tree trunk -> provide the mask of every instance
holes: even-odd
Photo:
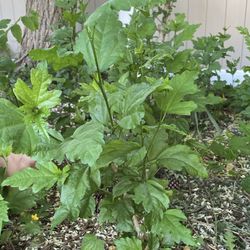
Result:
[[[55,6],[55,0],[26,0],[26,14],[29,14],[30,11],[33,10],[37,12],[39,16],[39,23],[40,23],[38,31],[32,31],[26,28],[25,27],[21,51],[19,58],[19,62],[27,62],[27,56],[30,50],[40,48],[46,48],[50,46],[49,38],[51,34],[52,30],[52,25],[56,23],[59,19],[61,14],[61,10]]]

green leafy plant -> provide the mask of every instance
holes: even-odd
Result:
[[[250,84],[250,79],[249,75],[246,74],[243,81],[240,85],[236,86],[234,90],[231,94],[231,106],[233,110],[235,110],[236,113],[240,113],[243,117],[249,119],[250,115],[250,104],[249,106],[250,100],[249,90]],[[250,39],[250,35],[248,29],[243,27],[238,27],[239,32],[244,36],[247,47],[250,51],[250,45],[249,41]],[[249,66],[246,66],[243,68],[245,72],[249,72]]]
[[[180,210],[171,207],[170,200],[173,192],[167,188],[168,181],[157,178],[156,173],[163,168],[206,179],[208,174],[199,154],[187,145],[185,138],[186,134],[178,122],[189,116],[198,106],[192,96],[200,91],[194,81],[198,78],[197,67],[192,65],[191,50],[178,51],[186,41],[191,39],[198,26],[188,24],[183,15],[176,15],[176,21],[169,21],[169,32],[175,35],[163,44],[153,40],[156,29],[155,20],[150,9],[165,1],[120,1],[112,0],[107,2],[90,15],[84,24],[84,29],[78,34],[72,49],[68,49],[64,54],[60,54],[63,47],[54,47],[47,50],[31,51],[31,57],[39,61],[45,61],[30,71],[30,80],[26,83],[19,78],[12,89],[19,103],[19,107],[4,98],[0,99],[0,135],[4,140],[3,145],[12,142],[14,152],[27,153],[38,161],[35,169],[28,168],[2,181],[2,187],[9,186],[24,190],[31,190],[35,193],[47,190],[56,185],[60,193],[60,204],[52,219],[52,229],[67,219],[74,220],[80,217],[87,218],[93,215],[96,206],[94,196],[98,191],[103,197],[98,207],[100,211],[98,218],[100,224],[109,223],[115,224],[120,236],[115,243],[118,249],[162,249],[182,243],[192,246],[198,245],[191,232],[185,225],[186,217]],[[63,96],[56,83],[59,79],[48,74],[47,63],[52,67],[52,73],[57,69],[70,71],[71,67],[84,68],[89,76],[78,78],[84,81],[76,85],[74,92],[76,99],[71,100],[71,96],[64,85]],[[56,125],[58,112],[62,105],[73,106],[73,112],[68,113],[67,131]],[[104,243],[91,235],[84,236],[82,249],[104,249]],[[124,26],[118,20],[118,10],[126,10],[135,7],[130,24]],[[78,124],[70,119],[76,109],[84,115]],[[7,203],[2,199],[4,219],[2,222],[7,223]],[[75,5],[65,5],[64,1],[56,1],[67,10]],[[183,66],[183,60],[189,61]]]
[[[22,42],[23,34],[20,24],[21,23],[26,27],[32,31],[34,31],[38,28],[39,24],[38,16],[36,12],[32,11],[28,15],[20,17],[15,23],[11,23],[11,19],[6,19],[0,20],[0,52],[1,56],[0,63],[0,97],[3,97],[16,101],[15,97],[12,90],[12,84],[15,77],[15,72],[17,65],[12,58],[13,56],[9,48],[8,41],[8,35],[10,32],[19,44],[23,43]]]
[[[228,250],[234,250],[236,246],[235,243],[235,239],[236,241],[235,237],[231,231],[227,231],[225,234],[225,242]]]

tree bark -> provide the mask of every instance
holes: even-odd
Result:
[[[27,62],[27,56],[30,50],[40,48],[48,48],[50,44],[49,40],[52,30],[52,25],[56,23],[59,19],[61,14],[61,10],[55,6],[55,0],[26,0],[26,15],[32,10],[37,12],[39,16],[39,21],[40,25],[37,31],[32,31],[26,28],[25,27],[21,50],[19,58],[19,62]]]

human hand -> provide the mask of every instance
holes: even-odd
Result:
[[[0,167],[5,167],[7,176],[11,176],[16,173],[28,167],[34,167],[36,162],[33,160],[28,156],[24,154],[16,154],[12,153],[7,157],[6,161],[2,158],[0,158]]]

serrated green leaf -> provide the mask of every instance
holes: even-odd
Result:
[[[191,95],[191,99],[197,104],[197,109],[194,111],[198,112],[202,112],[206,111],[206,106],[209,105],[213,105],[217,104],[222,103],[223,99],[221,97],[217,96],[216,97],[213,93],[209,93],[207,96],[201,91],[199,91],[199,92],[193,95]]]
[[[84,94],[85,95],[80,98],[80,103],[87,106],[88,108],[88,112],[89,112],[92,119],[92,120],[100,122],[103,124],[108,124],[109,120],[109,116],[106,104],[101,92],[101,91],[98,85],[94,80],[91,84],[82,84],[82,88],[81,88]],[[110,100],[108,96],[108,100],[110,103]],[[104,90],[108,93],[107,89]]]
[[[11,32],[12,34],[19,43],[23,42],[22,41],[22,32],[21,27],[17,24],[13,24],[15,25],[11,26]]]
[[[19,190],[24,190],[30,188],[28,187],[32,187],[32,190],[35,194],[43,189],[49,189],[57,182],[62,178],[65,178],[65,176],[62,176],[62,172],[54,163],[50,162],[50,163],[37,164],[37,168],[27,168],[19,172],[18,172],[12,176],[7,178],[2,184],[2,186],[10,186],[19,188]]]
[[[123,112],[127,114],[136,108],[143,103],[146,99],[156,88],[160,86],[160,83],[154,84],[140,83],[142,84],[135,84],[131,86],[128,88],[127,89],[124,94],[124,101],[122,104],[121,103]]]
[[[180,31],[180,33],[176,35],[174,39],[176,48],[181,47],[179,46],[183,45],[184,40],[185,41],[191,40],[193,37],[198,28],[199,28],[200,24],[191,24],[193,25],[188,24],[188,26],[187,24],[181,33]]]
[[[68,52],[62,55],[59,55],[57,47],[51,47],[53,48],[45,49],[36,49],[32,50],[29,54],[29,56],[32,60],[39,61],[47,61],[49,65],[51,65],[55,71],[61,70],[61,69],[69,67],[76,67],[80,64],[82,63],[83,59],[81,54],[77,54],[70,52]]]
[[[139,144],[135,142],[118,140],[114,140],[107,143],[103,146],[103,151],[100,156],[100,157],[97,162],[97,165],[100,166],[106,166],[110,163],[116,160],[125,160],[128,154],[129,153],[141,147],[140,146]]]
[[[167,142],[169,137],[164,126],[160,126],[159,130],[157,126],[149,126],[144,128],[148,129],[147,130],[147,135],[145,138],[145,144],[149,151],[148,150],[148,155],[147,157],[149,161],[153,160],[158,157],[159,154],[164,150],[165,150],[168,145]],[[152,144],[151,145],[153,138],[155,143]]]
[[[224,235],[224,238],[226,239],[224,239],[226,247],[227,247],[227,250],[235,250],[236,244],[235,246],[236,238],[232,232],[230,231],[226,231]]]
[[[104,241],[97,238],[95,235],[88,234],[84,236],[83,239],[82,243],[81,250],[104,250]]]
[[[11,188],[9,191],[7,197],[6,195],[6,200],[9,204],[9,209],[10,209],[12,213],[19,214],[24,211],[26,211],[29,209],[30,209],[36,205],[35,198],[34,194],[28,190],[21,191],[15,188]]]
[[[179,210],[175,209],[170,209],[165,212],[165,213],[163,217],[160,221],[155,221],[154,225],[152,227],[152,232],[158,234],[166,235],[170,236],[173,241],[178,244],[182,242],[188,245],[194,246],[197,244],[196,243],[191,234],[191,230],[187,229],[184,225],[181,224],[181,222],[186,220],[186,218],[184,214]]]
[[[0,98],[0,138],[9,143],[12,143],[14,152],[26,153],[29,155],[35,150],[38,140],[38,138],[33,129],[31,125],[25,123],[24,116],[18,109],[17,107],[7,100]]]
[[[184,97],[190,94],[194,94],[198,91],[197,87],[194,83],[194,81],[197,76],[197,72],[184,71],[182,74],[174,76],[170,81],[169,86],[173,89],[168,91],[160,93],[157,93],[156,98],[157,105],[158,105],[161,110],[169,114],[187,115],[191,115],[189,114],[198,107],[197,106],[193,101],[184,101]]]
[[[117,240],[115,240],[115,244],[117,248],[117,250],[142,250],[142,242],[138,239],[134,237],[132,238],[121,238]]]
[[[96,207],[96,203],[95,198],[91,195],[88,196],[83,198],[82,202],[81,200],[81,204],[80,215],[78,215],[82,218],[86,218],[91,217],[94,215]]]
[[[128,159],[128,164],[130,167],[133,166],[137,166],[141,164],[145,157],[147,153],[146,147],[143,147],[137,150],[135,150],[130,153],[129,152]]]
[[[144,183],[140,183],[134,190],[135,193],[133,199],[134,200],[136,204],[138,204],[142,203],[142,204],[144,208],[147,213],[154,212],[154,213],[158,212],[161,217],[163,208],[168,208],[169,204],[169,199],[165,190],[160,184],[153,180],[148,180],[148,181]]]
[[[126,115],[118,121],[119,126],[123,128],[123,129],[127,129],[127,130],[131,129],[135,129],[141,122],[144,116],[144,111],[136,111],[131,113],[127,115]]]
[[[102,147],[104,144],[103,136],[104,137],[103,131],[104,129],[103,125],[97,122],[91,121],[77,128],[72,136],[66,141],[62,145],[61,149],[63,154],[65,154],[68,159],[73,162],[79,159],[83,164],[87,164],[92,167],[101,154],[102,152]]]
[[[7,32],[6,32],[2,30],[0,30],[0,48],[4,50],[8,49],[7,48],[8,37],[7,36]]]
[[[0,20],[0,29],[4,29],[8,27],[8,26],[11,21],[10,19],[4,19]]]
[[[81,202],[85,195],[89,187],[88,171],[88,167],[87,169],[82,166],[80,167],[75,167],[70,174],[68,179],[64,185],[62,186],[61,195],[60,201],[61,203],[60,207],[56,210],[56,212],[53,217],[52,224],[52,228],[54,228],[68,217],[75,219],[79,216],[81,207]]]
[[[99,67],[100,71],[104,71],[119,60],[123,55],[126,42],[126,38],[122,32],[122,25],[118,18],[117,14],[111,11],[108,15],[102,15],[98,17],[98,22],[94,26],[90,27],[86,26],[86,27],[79,35],[76,41],[75,50],[77,53],[81,52],[84,56],[84,58],[92,72],[97,70],[93,49],[91,45],[91,40],[93,41],[93,45],[96,53],[97,60]]]
[[[126,199],[125,197],[122,199],[117,199],[113,200],[112,198],[106,198],[101,201],[100,206],[100,211],[98,219],[100,223],[108,222],[111,223],[116,223],[116,228],[118,231],[125,232],[132,232],[134,231],[132,219],[134,212],[133,204],[131,200],[132,199]]]
[[[77,3],[77,0],[56,0],[55,3],[56,6],[64,9],[69,9],[74,8]]]
[[[8,222],[9,221],[8,214],[8,204],[3,198],[1,195],[0,193],[0,235],[2,230],[3,224],[4,222]]]
[[[21,17],[21,20],[24,25],[29,29],[32,31],[34,31],[38,29],[39,25],[39,17],[37,12],[33,11],[32,10],[29,14],[29,15]]]
[[[113,197],[116,198],[134,189],[137,185],[137,184],[138,183],[134,182],[128,178],[124,178],[116,184],[113,188]]]
[[[118,123],[122,128],[127,129],[132,129],[136,128],[136,126],[140,124],[142,119],[144,116],[144,108],[142,105],[145,101],[148,96],[152,93],[159,87],[161,83],[151,84],[143,83],[139,83],[141,84],[135,84],[127,88],[126,90],[122,91],[121,96],[122,99],[117,102],[117,105],[113,107],[114,111],[120,114],[122,114],[122,116],[118,122]]]
[[[51,109],[60,103],[60,99],[61,91],[56,90],[48,91],[48,88],[52,81],[52,77],[48,73],[46,66],[41,64],[36,69],[32,69],[30,75],[32,86],[31,88],[25,83],[20,79],[18,79],[13,90],[17,98],[23,105],[21,108],[30,118],[33,121],[40,121],[41,118],[46,117],[50,114],[50,109]]]
[[[208,175],[206,168],[201,163],[200,159],[188,146],[184,145],[174,145],[176,146],[169,147],[164,150],[158,157],[157,160],[160,165],[170,169],[178,170],[178,171],[184,168],[190,175],[203,177],[207,177]]]

